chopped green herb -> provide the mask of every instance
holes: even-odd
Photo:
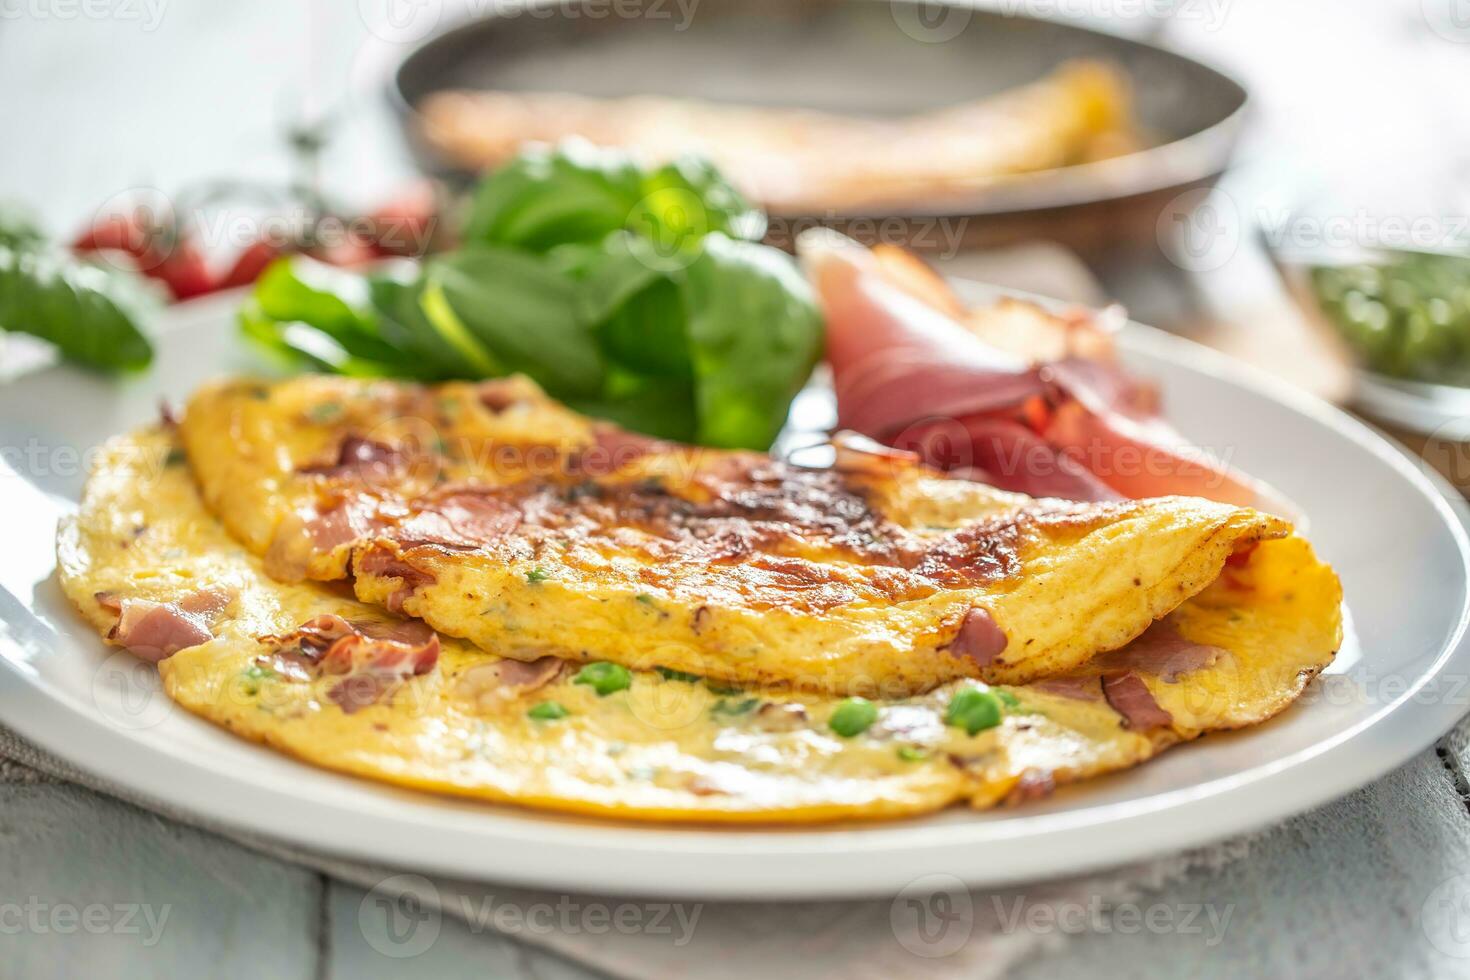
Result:
[[[165,465],[170,467],[183,464],[187,458],[185,452],[179,448],[170,449],[165,459]]]
[[[1020,706],[1021,702],[1014,694],[1007,690],[997,688],[994,692],[1007,709],[1014,709]]]
[[[897,755],[900,760],[907,762],[917,762],[926,760],[930,757],[930,753],[926,750],[913,746],[903,745],[898,747],[897,751]]]
[[[1003,713],[1002,701],[993,690],[970,687],[956,693],[950,703],[945,716],[946,725],[964,728],[969,735],[997,726],[1001,721]]]
[[[643,604],[651,606],[654,604],[654,600],[652,596],[646,593],[641,593],[635,596],[636,600],[637,601]]]
[[[551,577],[548,573],[538,567],[531,570],[526,573],[526,579],[528,583],[535,584],[545,581]]]
[[[878,719],[878,709],[872,702],[860,697],[852,697],[846,699],[837,706],[829,720],[829,728],[837,734],[845,738],[853,737],[865,731]]]
[[[719,699],[711,708],[711,713],[725,715],[742,715],[751,711],[759,702],[758,698],[752,697],[736,701],[724,698]]]
[[[252,664],[240,673],[244,681],[241,688],[247,696],[253,696],[259,693],[259,681],[276,676],[273,670],[256,664]]]
[[[322,423],[329,422],[341,416],[343,408],[339,402],[324,402],[311,407],[308,411],[308,416],[313,422]]]
[[[548,701],[537,704],[526,713],[530,718],[543,721],[558,720],[568,717],[570,713],[563,705],[554,701]]]
[[[595,662],[584,666],[575,677],[573,683],[589,685],[602,697],[628,688],[631,683],[631,673],[623,666],[608,662]]]
[[[709,691],[714,694],[727,696],[732,695],[737,695],[743,693],[743,689],[737,686],[728,685],[718,681],[708,681],[706,685]]]
[[[691,683],[695,683],[701,680],[701,676],[696,674],[659,666],[654,669],[665,679],[681,681]]]

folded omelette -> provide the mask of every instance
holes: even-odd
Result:
[[[1332,658],[1341,638],[1338,579],[1282,521],[1248,510],[1178,498],[1098,506],[1036,501],[931,473],[901,455],[841,444],[835,466],[807,470],[757,455],[659,445],[571,413],[522,380],[430,387],[313,376],[275,384],[234,380],[200,391],[182,420],[114,440],[101,456],[78,513],[59,532],[60,579],[70,599],[108,640],[157,663],[170,698],[222,727],[327,768],[414,787],[561,810],[653,819],[801,821],[921,813],[964,800],[977,807],[1029,799],[1061,784],[1128,767],[1200,733],[1255,724],[1284,709]]]
[[[1088,505],[1031,499],[936,473],[902,454],[845,444],[831,467],[804,468],[761,454],[659,444],[568,411],[525,380],[431,387],[307,376],[275,385],[237,380],[203,389],[190,403],[181,427],[184,444],[207,505],[281,580],[350,580],[358,597],[511,659],[609,660],[635,670],[660,666],[740,684],[780,684],[840,694],[912,695],[965,676],[993,683],[1024,683],[1077,668],[1099,652],[1121,646],[1216,579],[1233,555],[1291,532],[1286,522],[1253,510],[1182,497]]]

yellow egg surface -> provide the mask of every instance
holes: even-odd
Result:
[[[156,428],[116,439],[102,453],[78,513],[59,530],[60,583],[83,617],[116,642],[123,619],[140,611],[176,623],[183,617],[209,637],[158,662],[167,694],[189,711],[242,736],[322,767],[402,786],[565,811],[650,820],[793,822],[914,815],[963,801],[978,807],[1021,802],[1058,785],[1133,766],[1183,738],[1261,720],[1284,707],[1331,658],[1338,641],[1336,579],[1296,537],[1267,542],[1232,563],[1220,580],[1173,610],[1164,642],[1154,639],[1137,663],[1074,671],[1024,686],[988,686],[969,679],[948,682],[921,694],[856,702],[802,689],[763,687],[684,673],[546,661],[555,672],[539,687],[520,689],[496,683],[501,671],[527,667],[446,635],[412,647],[438,653],[408,674],[393,657],[410,646],[352,636],[314,660],[302,626],[338,621],[375,636],[422,626],[355,599],[341,584],[280,582],[206,510],[174,432]],[[1124,677],[1146,686],[1169,723],[1130,723],[1102,688]],[[1127,658],[1134,644],[1106,656]],[[979,709],[956,717],[957,704]],[[150,620],[136,615],[139,635]],[[219,601],[194,603],[205,592]]]
[[[282,580],[352,580],[358,599],[422,619],[436,630],[509,658],[611,661],[639,671],[661,666],[737,684],[785,686],[840,695],[909,696],[961,678],[1016,685],[1078,668],[1099,652],[1122,646],[1218,578],[1228,558],[1262,540],[1288,536],[1289,524],[1257,511],[1182,497],[1100,504],[1040,501],[936,473],[901,454],[839,446],[835,466],[801,467],[763,455],[661,444],[572,413],[524,379],[427,387],[392,382],[306,376],[275,384],[238,379],[203,388],[190,402],[181,428],[190,461],[210,510]]]

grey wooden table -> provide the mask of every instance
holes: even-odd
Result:
[[[363,27],[375,3],[199,0],[0,1],[0,199],[19,198],[60,232],[70,232],[110,196],[140,185],[173,188],[204,175],[281,179],[290,171],[280,134],[292,122],[326,115],[336,120],[323,167],[330,185],[350,199],[368,201],[389,191],[410,171],[385,114],[357,87],[385,46]],[[17,766],[0,765],[0,975],[373,977],[402,975],[406,964],[379,952],[365,934],[364,892]],[[1470,976],[1470,722],[1397,771],[1341,800],[1272,829],[1235,862],[1199,870],[1153,894],[1149,903],[1175,909],[1207,904],[1231,914],[1221,942],[1200,933],[1139,928],[1073,936],[1017,971],[1016,976]],[[1470,121],[1464,112],[1470,27],[1450,3],[1185,2],[1165,36],[1223,61],[1253,82],[1261,96],[1256,134],[1242,152],[1256,188],[1286,174],[1316,185],[1353,175],[1355,192],[1431,186],[1467,157]],[[418,976],[583,977],[583,968],[445,918],[439,940],[408,967]],[[1241,257],[1191,277],[1188,292],[1219,316],[1258,322],[1272,300],[1256,259]],[[1037,0],[1034,10],[1133,10],[1138,4],[1054,4]]]

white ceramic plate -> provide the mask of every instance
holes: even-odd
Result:
[[[0,388],[0,682],[0,720],[55,753],[138,793],[226,825],[339,854],[420,870],[579,891],[719,898],[786,898],[894,893],[936,871],[978,886],[1067,874],[1189,846],[1266,824],[1350,791],[1406,760],[1451,726],[1467,704],[1467,542],[1461,519],[1431,479],[1367,427],[1191,344],[1138,327],[1125,333],[1128,362],[1162,382],[1169,415],[1186,434],[1281,489],[1310,515],[1312,540],[1343,577],[1350,614],[1349,635],[1337,663],[1300,704],[1266,726],[1177,748],[1136,770],[1063,791],[1035,806],[984,814],[956,811],[908,822],[797,830],[684,829],[566,818],[398,790],[316,770],[237,739],[173,706],[159,690],[154,670],[106,647],[75,617],[54,583],[53,526],[79,494],[87,451],[107,436],[154,416],[160,396],[180,400],[204,378],[252,364],[234,338],[231,298],[180,307],[166,318],[158,362],[148,375],[119,383],[58,368]]]

